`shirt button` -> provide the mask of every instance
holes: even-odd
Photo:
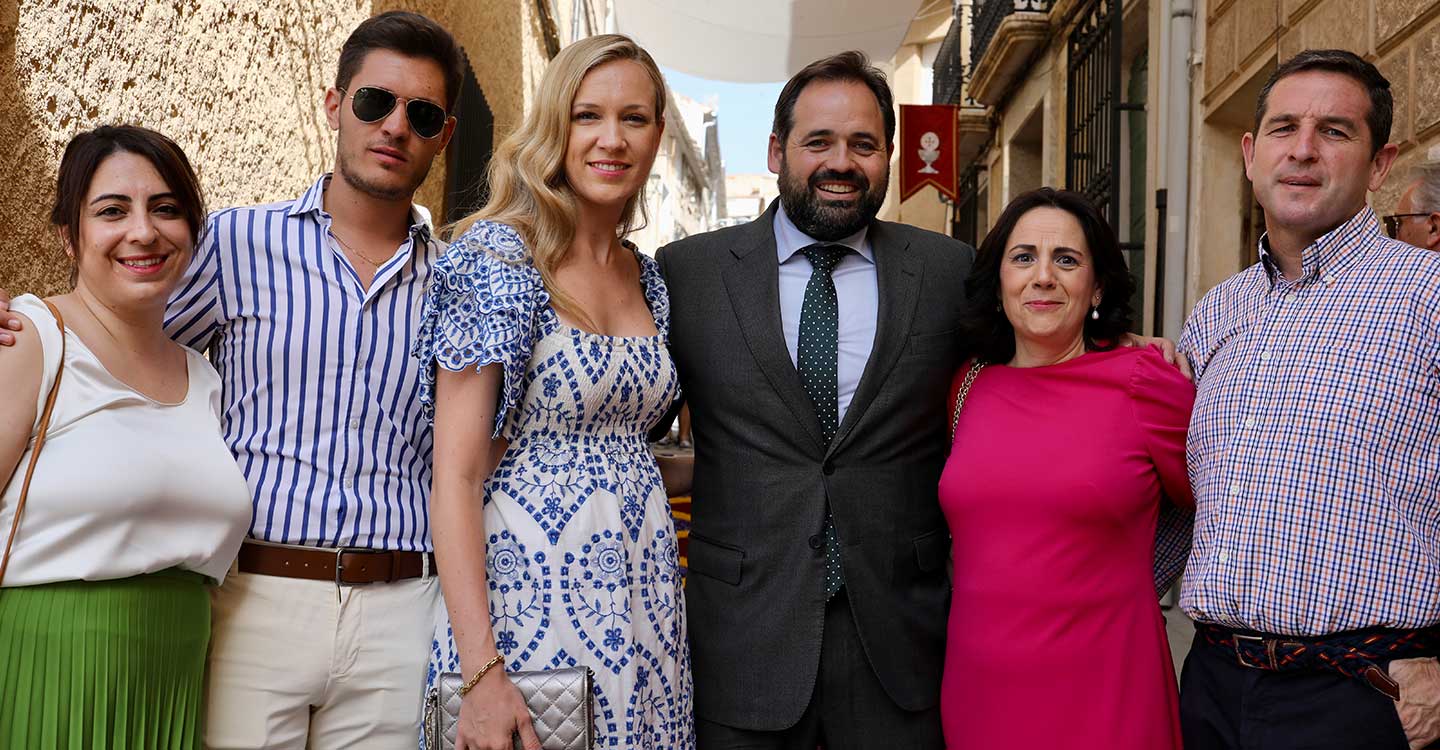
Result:
[[[352,488],[354,484],[354,480],[350,478],[343,479],[343,486],[347,488]]]
[[[1218,560],[1222,563],[1228,562],[1228,553],[1222,549],[1218,554]]]
[[[1256,426],[1257,420],[1253,418],[1247,418],[1244,425],[1248,428],[1252,428]]]
[[[358,430],[361,425],[361,420],[357,419],[352,419],[349,423],[350,429],[354,430]]]
[[[1292,292],[1285,295],[1285,300],[1288,302],[1296,302],[1296,294]]]
[[[1270,359],[1270,353],[1267,349],[1260,354],[1260,358],[1262,362],[1268,362]]]
[[[1230,485],[1229,490],[1232,497],[1238,497],[1241,489],[1239,483]]]

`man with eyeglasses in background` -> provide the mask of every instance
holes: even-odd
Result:
[[[214,596],[204,744],[209,748],[302,748],[413,747],[418,739],[426,660],[440,597],[428,522],[432,436],[416,397],[422,364],[409,356],[432,266],[444,249],[412,197],[454,131],[453,109],[463,78],[461,51],[449,32],[416,13],[390,12],[363,21],[342,46],[335,85],[326,92],[323,111],[338,136],[334,173],[323,175],[296,200],[219,211],[210,217],[186,279],[167,308],[166,331],[179,342],[209,353],[223,380],[223,432],[252,490],[253,518],[236,566]],[[11,327],[8,298],[0,291],[0,329]]]
[[[1434,251],[1440,251],[1440,159],[1433,159],[1411,168],[1411,180],[1403,192],[1396,206],[1396,213],[1384,217],[1386,231],[1389,236],[1411,245]]]

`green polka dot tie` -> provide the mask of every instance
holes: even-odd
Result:
[[[838,427],[838,309],[836,288],[832,276],[833,269],[850,249],[842,245],[821,243],[801,249],[813,268],[803,299],[797,345],[797,368],[802,384],[814,405],[826,443],[832,439]],[[827,502],[827,513],[823,531],[826,569],[825,574],[825,592],[828,600],[844,585],[840,546]]]

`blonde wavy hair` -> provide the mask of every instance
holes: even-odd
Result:
[[[629,60],[642,65],[654,84],[656,125],[662,122],[667,98],[665,80],[650,54],[628,37],[615,33],[584,38],[564,48],[549,64],[540,83],[535,102],[520,126],[507,136],[494,153],[488,167],[489,201],[484,207],[452,225],[456,237],[479,220],[490,220],[511,226],[522,236],[556,308],[588,323],[590,317],[554,284],[554,275],[567,256],[575,231],[576,199],[564,172],[573,101],[584,77],[595,68],[614,61]],[[646,223],[644,183],[639,190],[624,206],[616,235],[622,238]]]

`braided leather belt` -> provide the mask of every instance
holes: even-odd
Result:
[[[333,582],[337,585],[352,585],[392,582],[429,576],[436,570],[432,553],[344,548],[311,548],[262,544],[248,541],[242,544],[238,557],[239,571],[246,573]]]
[[[1329,670],[1360,681],[1396,701],[1400,698],[1399,686],[1378,663],[1396,659],[1440,655],[1440,628],[1413,630],[1371,629],[1341,633],[1315,638],[1281,636],[1237,630],[1213,624],[1197,623],[1197,631],[1207,645],[1233,650],[1238,663],[1243,667],[1268,671]]]

